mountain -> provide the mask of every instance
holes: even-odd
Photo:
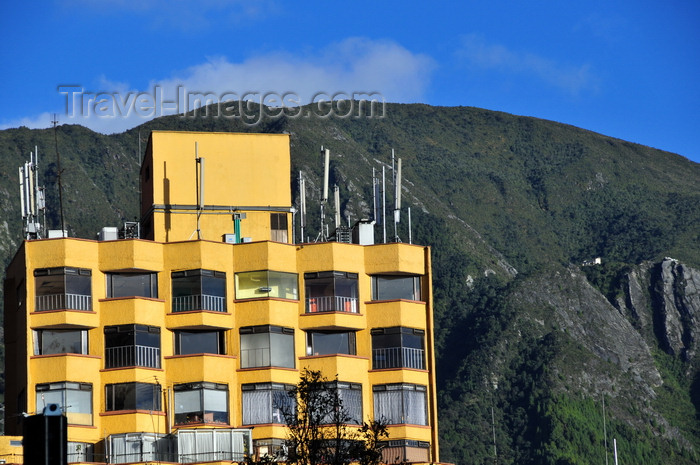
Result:
[[[700,166],[680,156],[557,123],[474,108],[387,104],[382,114],[359,113],[353,117],[323,117],[305,106],[299,113],[274,116],[280,110],[251,106],[257,118],[192,115],[161,117],[119,135],[100,135],[78,126],[63,125],[54,130],[9,129],[0,132],[0,208],[6,213],[0,224],[0,255],[5,265],[22,239],[16,171],[38,145],[52,228],[59,225],[55,146],[61,156],[64,220],[72,234],[91,238],[101,228],[137,217],[139,147],[155,129],[203,131],[284,132],[291,134],[294,196],[298,203],[298,171],[307,179],[307,203],[314,206],[320,195],[321,144],[331,150],[331,183],[340,186],[342,215],[356,219],[369,216],[372,199],[372,168],[380,175],[383,166],[390,181],[391,149],[402,159],[404,206],[411,206],[412,241],[432,246],[433,259],[442,460],[461,464],[601,464],[615,437],[622,464],[691,464],[700,462],[700,364],[698,354],[700,299]],[[318,231],[319,220],[313,208],[309,209],[311,240]],[[398,233],[403,241],[409,240],[405,208]],[[601,265],[583,266],[599,256]]]

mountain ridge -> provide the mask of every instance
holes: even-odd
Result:
[[[387,104],[385,118],[263,118],[256,127],[234,118],[162,117],[125,132],[106,136],[78,126],[60,126],[55,130],[9,129],[0,133],[0,206],[7,214],[0,226],[0,256],[6,265],[22,239],[15,174],[35,145],[39,145],[51,227],[58,225],[54,135],[62,158],[65,216],[71,233],[90,238],[104,225],[118,225],[137,216],[139,145],[152,129],[290,133],[293,197],[298,204],[298,171],[307,179],[309,206],[320,198],[321,163],[317,148],[322,144],[331,150],[331,182],[340,185],[342,215],[357,219],[369,216],[372,169],[389,168],[392,147],[403,160],[403,202],[412,207],[414,242],[431,245],[433,257],[442,459],[460,464],[494,462],[492,432],[496,437],[498,463],[539,464],[593,463],[603,457],[605,438],[597,431],[603,418],[599,406],[605,398],[611,428],[628,463],[693,463],[698,459],[700,404],[697,351],[700,305],[696,278],[700,257],[700,165],[679,156],[560,123],[467,107],[432,107],[420,104]],[[308,225],[312,240],[320,220],[310,211]],[[579,266],[594,257],[602,258],[602,266]],[[399,225],[399,237],[408,240],[405,217]]]

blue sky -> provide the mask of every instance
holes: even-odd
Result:
[[[61,123],[78,123],[104,133],[119,132],[146,121],[154,112],[138,112],[129,107],[138,93],[155,96],[156,87],[166,101],[181,87],[194,92],[207,92],[217,95],[290,92],[305,103],[316,93],[378,92],[389,102],[420,103],[445,106],[472,106],[559,121],[623,139],[674,152],[700,163],[700,1],[596,1],[578,2],[562,0],[523,1],[401,2],[356,2],[200,0],[49,0],[33,2],[3,2],[0,8],[0,93],[0,127],[48,127],[54,112]],[[89,94],[99,94],[120,97],[123,107],[85,116]],[[77,104],[81,92],[87,93],[83,106]]]

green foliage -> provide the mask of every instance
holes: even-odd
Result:
[[[281,408],[289,435],[285,443],[289,454],[285,462],[300,465],[311,465],[326,464],[339,465],[356,462],[362,465],[377,465],[381,463],[382,440],[388,437],[386,426],[379,421],[365,422],[357,431],[347,428],[351,419],[343,405],[342,399],[336,387],[318,371],[303,369],[300,380],[293,390],[289,391],[289,395],[294,401],[294,408]]]

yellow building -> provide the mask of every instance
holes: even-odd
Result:
[[[8,267],[5,288],[6,389],[6,434],[20,435],[22,415],[40,413],[46,404],[60,403],[68,419],[69,462],[126,463],[168,462],[185,463],[230,463],[248,455],[279,452],[287,433],[279,404],[305,368],[321,371],[328,379],[335,379],[352,425],[382,417],[389,425],[386,461],[439,462],[438,451],[430,248],[400,243],[365,245],[335,242],[292,244],[293,232],[289,135],[171,132],[152,132],[141,171],[141,238],[118,239],[114,230],[105,227],[98,240],[62,238],[25,241]]]

